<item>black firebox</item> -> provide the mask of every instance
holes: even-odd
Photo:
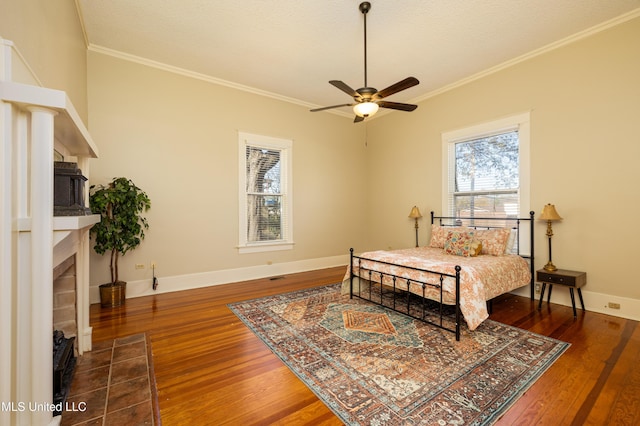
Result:
[[[55,407],[63,407],[69,392],[77,359],[75,355],[74,348],[75,337],[65,338],[63,331],[55,330],[53,336],[53,391],[54,399],[53,403]],[[56,410],[53,415],[62,414]]]

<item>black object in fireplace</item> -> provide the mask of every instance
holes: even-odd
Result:
[[[85,207],[84,192],[84,184],[88,179],[82,175],[81,170],[77,168],[77,163],[71,162],[54,162],[54,216],[79,216],[91,214],[91,210]]]
[[[74,351],[74,345],[75,337],[65,338],[62,331],[56,330],[53,334],[53,393],[54,399],[53,403],[55,407],[62,407],[66,401],[70,388],[76,363],[76,357]],[[54,412],[54,415],[58,415],[62,412]]]

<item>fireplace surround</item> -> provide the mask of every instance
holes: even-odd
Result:
[[[89,176],[89,159],[97,157],[97,148],[80,117],[64,91],[43,88],[11,41],[0,39],[0,107],[3,111],[0,119],[0,238],[0,339],[11,344],[0,345],[0,399],[5,404],[45,407],[41,410],[0,410],[0,424],[20,424],[43,425],[55,424],[56,413],[47,407],[54,407],[53,379],[53,270],[72,257],[75,265],[76,334],[72,352],[82,353],[91,350],[91,328],[89,322],[89,228],[100,219],[99,215],[54,216],[54,150],[76,164],[85,176]],[[88,198],[87,187],[71,194],[77,204]]]

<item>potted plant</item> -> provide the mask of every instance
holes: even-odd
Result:
[[[93,213],[101,215],[101,221],[92,226],[90,233],[95,242],[94,249],[100,255],[110,251],[110,264],[111,282],[99,286],[102,307],[115,307],[124,303],[126,292],[126,282],[120,281],[118,275],[118,260],[120,256],[137,247],[145,237],[144,230],[149,228],[147,220],[142,214],[150,208],[150,200],[146,193],[134,184],[132,180],[122,177],[113,179],[108,185],[91,185],[90,190],[90,208]]]

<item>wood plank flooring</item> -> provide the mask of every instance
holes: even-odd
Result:
[[[308,425],[340,425],[339,419],[227,308],[226,304],[263,296],[339,282],[344,274],[344,266],[285,276],[130,299],[121,308],[103,309],[97,304],[90,307],[94,342],[146,332],[151,342],[159,400],[160,415],[163,425]],[[504,295],[494,301],[492,319],[572,343],[571,347],[498,421],[497,425],[640,425],[640,328],[638,322],[580,310],[576,320],[570,307],[544,303],[538,312],[537,303],[515,295]]]

